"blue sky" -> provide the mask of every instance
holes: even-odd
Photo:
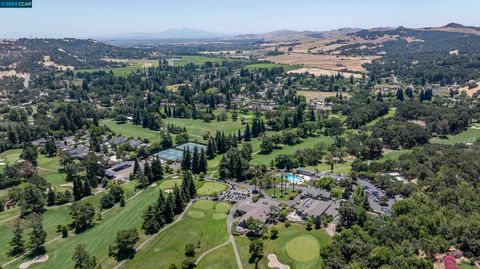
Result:
[[[243,0],[239,1],[229,0],[33,0],[33,9],[0,9],[0,37],[85,37],[108,34],[117,34],[137,32],[153,33],[170,28],[189,27],[217,33],[233,34],[246,33],[258,33],[281,29],[304,30],[328,30],[343,27],[351,27],[368,28],[382,26],[403,26],[410,27],[439,26],[451,22],[456,22],[468,25],[480,26],[480,1],[476,0],[326,0]]]

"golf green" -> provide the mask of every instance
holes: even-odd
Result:
[[[210,195],[214,195],[221,192],[226,190],[228,188],[226,184],[215,182],[205,182],[202,186],[202,187],[197,190],[197,194],[200,195],[206,196]]]
[[[221,202],[217,204],[215,208],[215,211],[219,213],[227,213],[229,212],[231,207],[230,204],[223,202]]]
[[[226,214],[222,213],[214,213],[212,217],[213,217],[213,219],[217,220],[221,220],[226,218],[227,216]]]
[[[287,242],[285,248],[288,256],[294,260],[301,262],[307,262],[315,259],[319,256],[319,252],[320,248],[318,242],[314,237],[309,235],[302,236],[296,237]]]
[[[188,212],[188,216],[193,218],[198,219],[202,218],[206,215],[201,211],[197,210],[191,210]]]
[[[214,202],[209,200],[200,200],[194,204],[193,207],[199,209],[208,210],[212,208],[213,208]]]

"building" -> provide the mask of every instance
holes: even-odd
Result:
[[[126,180],[133,171],[134,161],[125,161],[114,165],[105,171],[105,176],[110,179],[115,179]]]
[[[331,200],[331,194],[327,191],[322,189],[310,188],[308,190],[304,191],[301,193],[301,197],[302,199],[309,198],[315,199],[323,201],[327,201]]]
[[[304,219],[307,219],[311,217],[323,215],[331,206],[333,202],[331,201],[323,201],[310,198],[309,198],[305,200],[304,200],[302,204],[298,207],[297,208],[296,213]]]
[[[251,202],[248,202],[236,208],[234,215],[235,217],[239,217],[239,226],[247,230],[247,222],[249,218],[259,219],[263,223],[267,223],[270,221],[269,216],[272,210],[279,212],[280,210],[279,202],[263,199],[261,199],[255,203]]]

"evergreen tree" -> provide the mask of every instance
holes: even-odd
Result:
[[[166,200],[164,208],[162,213],[165,223],[170,223],[173,221],[174,213],[174,200],[173,193],[169,193],[169,194]]]
[[[51,137],[46,143],[45,146],[45,150],[48,156],[51,157],[55,155],[57,151],[57,147],[56,147],[55,143]]]
[[[216,154],[216,149],[215,140],[214,140],[211,138],[209,138],[207,146],[207,152],[206,152],[208,159],[212,159],[215,158]]]
[[[144,174],[147,179],[147,180],[150,184],[154,182],[155,180],[154,175],[149,162],[147,161],[145,161],[144,168]]]
[[[77,201],[81,199],[83,197],[84,193],[82,181],[78,177],[74,177],[73,182],[73,192],[74,200]]]
[[[206,155],[204,149],[202,148],[200,153],[199,164],[199,173],[204,172],[202,173],[206,173],[208,169],[208,164]]]
[[[74,262],[74,269],[93,269],[97,268],[96,265],[96,258],[88,253],[86,249],[86,245],[80,244],[75,247],[74,255],[73,253],[72,258]]]
[[[185,206],[185,200],[180,189],[176,184],[174,187],[173,193],[174,195],[174,213],[176,214],[180,214],[183,210]]]
[[[151,168],[152,172],[153,175],[155,180],[159,180],[163,179],[163,175],[164,171],[160,160],[158,157],[155,157],[152,162]]]
[[[44,245],[47,234],[44,230],[43,227],[41,216],[35,213],[34,212],[31,216],[31,229],[29,243],[29,247],[32,253],[44,253],[45,251]]]
[[[23,229],[21,225],[21,219],[17,218],[15,221],[13,228],[13,237],[10,242],[11,249],[10,250],[8,254],[12,256],[14,256],[23,253],[25,250],[24,240],[22,235],[23,231]]]
[[[182,170],[190,170],[191,168],[191,154],[189,148],[190,147],[186,147],[184,152],[182,162],[181,161],[181,166]]]
[[[252,134],[251,136],[251,132],[249,124],[247,122],[246,126],[245,131],[243,135],[243,139],[246,141],[250,141]]]
[[[199,158],[200,158],[199,154],[198,149],[197,147],[194,147],[194,152],[193,150],[191,165],[191,169],[194,174],[198,174],[200,171],[199,172],[200,167]]]
[[[138,158],[135,158],[134,162],[134,166],[133,173],[136,174],[140,171],[141,168],[140,167],[139,163]]]
[[[153,234],[157,232],[160,228],[159,222],[158,222],[157,218],[158,212],[157,214],[157,209],[155,206],[149,205],[146,210],[143,216],[144,221],[142,225],[142,227],[145,231],[146,234]]]
[[[23,148],[23,150],[20,156],[20,158],[21,158],[32,163],[35,166],[37,166],[37,161],[38,155],[37,148],[33,145],[30,143],[24,143]]]

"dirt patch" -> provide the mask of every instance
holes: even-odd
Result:
[[[276,255],[274,254],[269,254],[267,257],[269,261],[268,262],[268,267],[271,268],[286,269],[290,269],[290,267],[279,262]]]
[[[460,94],[462,92],[466,92],[467,95],[471,97],[477,92],[480,91],[480,83],[476,83],[476,87],[472,88],[469,88],[468,86],[460,88],[459,90]]]
[[[297,91],[297,95],[301,95],[305,97],[308,100],[306,101],[316,99],[323,100],[329,97],[335,97],[337,93],[335,92],[330,92],[312,91]],[[342,95],[345,99],[345,97],[349,97],[348,93],[346,93],[342,92]]]
[[[76,69],[72,66],[68,65],[63,65],[57,64],[53,61],[51,60],[50,56],[43,56],[43,60],[42,64],[46,67],[54,67],[58,69],[63,71],[68,70],[72,70]]]
[[[346,72],[342,72],[331,70],[316,68],[299,68],[301,69],[297,69],[293,70],[287,72],[290,74],[291,73],[298,74],[307,73],[307,72],[316,76],[326,76],[324,75],[330,76],[334,76],[340,73],[341,75],[345,77],[349,77],[353,75],[354,78],[361,78],[362,76],[361,74]]]

